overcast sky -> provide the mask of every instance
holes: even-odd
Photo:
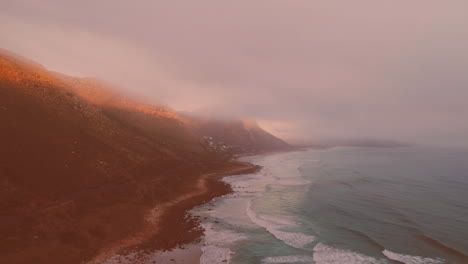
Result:
[[[42,63],[49,69],[79,76],[96,76],[118,84],[120,88],[155,102],[163,102],[178,110],[195,110],[203,107],[205,111],[258,119],[268,128],[281,136],[314,140],[340,138],[374,138],[443,145],[468,145],[468,0],[358,0],[348,1],[322,0],[248,0],[222,1],[218,0],[172,1],[142,0],[138,1],[96,0],[67,1],[63,0],[0,0],[0,46]]]

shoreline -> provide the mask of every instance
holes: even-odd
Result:
[[[200,263],[194,260],[194,253],[187,254],[186,249],[189,248],[193,251],[199,250],[201,255],[201,248],[197,244],[203,236],[204,230],[200,227],[198,218],[188,215],[187,212],[195,207],[206,203],[215,198],[231,193],[232,189],[230,185],[221,181],[221,179],[227,176],[253,173],[261,169],[261,167],[250,163],[237,161],[237,166],[223,171],[211,173],[207,173],[200,176],[195,184],[196,188],[192,191],[181,196],[174,200],[160,204],[149,210],[145,217],[145,225],[136,233],[131,236],[117,242],[109,247],[104,249],[90,260],[84,263],[90,264],[115,263],[124,263],[125,260],[130,261],[127,256],[134,254],[134,258],[130,263],[141,262],[141,258],[151,253],[161,256],[163,254],[169,255],[160,259],[169,259],[172,261],[180,257],[180,261],[173,263]],[[174,254],[174,250],[179,252]]]

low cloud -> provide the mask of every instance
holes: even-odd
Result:
[[[468,21],[466,1],[381,1],[361,0],[349,2],[337,1],[310,1],[258,0],[225,2],[212,0],[190,1],[140,1],[136,4],[125,1],[86,1],[72,2],[53,0],[23,0],[4,4],[0,12],[0,31],[3,47],[42,63],[49,69],[81,76],[97,76],[117,84],[124,92],[135,94],[153,102],[168,104],[179,110],[208,109],[209,112],[257,119],[270,130],[290,139],[317,140],[340,138],[378,138],[437,145],[468,145],[468,122],[463,121],[468,115],[468,78],[465,73],[468,68]]]

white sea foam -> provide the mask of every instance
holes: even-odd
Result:
[[[257,215],[251,208],[251,201],[249,201],[247,207],[247,214],[252,222],[265,229],[279,240],[282,241],[290,246],[297,248],[302,249],[308,244],[314,241],[315,237],[307,235],[300,233],[291,232],[280,230],[285,228],[292,227],[289,225],[285,225],[285,221],[271,221],[275,218],[269,217],[267,221],[267,219],[261,216],[257,216]]]
[[[234,191],[238,194],[255,194],[262,193],[266,188],[270,184],[272,183],[277,179],[270,174],[271,173],[262,172],[261,175],[256,174],[250,175],[245,175],[228,177],[223,179],[226,183],[230,184]]]
[[[203,222],[202,226],[205,230],[205,235],[202,248],[202,255],[200,259],[200,264],[223,263],[229,263],[230,258],[233,253],[229,248],[229,246],[238,241],[247,238],[243,235],[230,230],[217,227],[213,223],[207,222]]]
[[[243,235],[227,229],[217,228],[216,228],[214,224],[209,222],[206,222],[201,224],[205,231],[206,238],[205,236],[204,240],[205,244],[211,245],[216,244],[228,245],[238,241],[246,238],[247,237]]]
[[[222,222],[230,226],[235,227],[234,229],[241,228],[254,228],[257,226],[251,222],[248,216],[245,213],[244,214],[247,202],[252,198],[241,196],[233,196],[226,199],[221,199],[217,201],[213,204],[200,208],[194,210],[191,212],[195,214],[206,220],[201,223],[210,222],[216,222],[214,221]]]
[[[271,215],[262,215],[261,218],[268,221],[283,225],[287,226],[291,226],[291,227],[299,225],[297,223],[297,222],[292,219],[284,217],[280,217]]]
[[[441,264],[446,263],[446,261],[442,259],[436,258],[438,259],[419,257],[421,256],[414,256],[395,253],[388,250],[383,250],[383,254],[390,259],[408,264]]]
[[[202,255],[200,259],[200,264],[204,264],[223,263],[229,263],[232,252],[229,248],[220,247],[212,245],[207,245],[209,246],[203,246],[202,249]]]
[[[375,258],[371,257],[355,252],[347,250],[337,249],[326,245],[322,243],[318,243],[314,248],[313,260],[318,264],[344,264],[342,263],[351,264],[383,264],[388,263],[384,260],[379,260]]]
[[[303,179],[305,178],[293,177],[289,177],[287,178],[282,178],[274,182],[274,184],[281,185],[306,185],[310,183],[310,181]]]
[[[298,255],[296,256],[284,256],[272,257],[268,257],[262,260],[262,263],[266,264],[281,263],[312,263],[313,259],[312,260],[312,256],[306,256]]]
[[[314,236],[309,236],[301,233],[289,232],[287,228],[293,228],[298,224],[290,219],[268,214],[258,216],[251,208],[252,201],[263,195],[269,187],[287,185],[305,185],[310,183],[303,178],[298,170],[300,162],[293,160],[284,161],[284,157],[280,156],[254,157],[250,159],[251,162],[264,166],[263,170],[259,173],[226,177],[222,180],[232,186],[234,193],[217,199],[208,205],[194,209],[193,213],[203,216],[208,217],[208,221],[202,221],[202,226],[205,230],[205,236],[203,240],[201,264],[214,263],[229,263],[231,255],[235,254],[235,243],[248,238],[249,234],[244,234],[233,231],[237,228],[250,228],[259,226],[265,229],[278,239],[290,246],[297,248],[303,248],[314,240]],[[310,255],[305,262],[305,258],[300,256],[286,256],[266,259],[272,263],[309,263],[313,261]]]
[[[237,194],[241,196],[249,197],[246,205],[246,213],[251,222],[265,229],[276,238],[293,247],[302,249],[308,244],[314,241],[315,237],[297,232],[285,231],[285,229],[297,226],[295,221],[288,219],[266,214],[259,215],[252,209],[252,201],[262,196],[268,186],[287,185],[305,185],[311,183],[302,177],[298,170],[301,161],[297,160],[291,160],[285,161],[281,154],[276,156],[271,156],[267,159],[262,158],[253,162],[258,163],[265,167],[261,172],[256,174],[237,177],[230,177],[226,178],[227,182],[232,185]]]

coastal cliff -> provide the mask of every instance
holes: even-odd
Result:
[[[275,151],[282,151],[291,150],[293,147],[286,142],[268,132],[259,126],[257,122],[252,120],[228,119],[204,118],[187,115],[187,118],[190,120],[194,130],[206,141],[214,148],[221,148],[228,149],[230,153],[236,156],[251,154],[257,154]]]
[[[0,143],[2,147],[0,169],[0,254],[2,263],[80,263],[88,260],[145,229],[148,213],[158,205],[168,204],[194,191],[195,186],[203,176],[221,172],[255,169],[232,159],[234,154],[264,150],[282,149],[284,145],[256,126],[248,127],[244,122],[233,123],[233,127],[242,126],[250,134],[237,137],[238,129],[225,130],[225,124],[201,123],[196,124],[167,107],[145,104],[114,93],[111,86],[99,80],[87,78],[76,78],[49,71],[36,63],[4,50],[0,50]],[[192,231],[196,223],[189,219],[184,222],[184,212],[195,204],[188,203],[168,219],[180,221],[180,226],[169,226],[155,238],[147,237],[160,249],[169,248],[199,236],[201,231]],[[193,201],[201,202],[229,192],[229,187],[220,182],[207,183],[214,188],[193,197]],[[231,147],[213,147],[210,138],[216,138],[216,145],[222,140]],[[240,151],[236,146],[251,146]],[[191,232],[192,236],[182,235]]]

